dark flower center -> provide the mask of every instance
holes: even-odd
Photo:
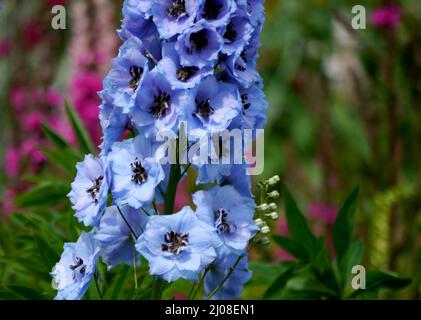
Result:
[[[183,0],[173,0],[173,2],[171,6],[169,7],[167,11],[169,16],[175,17],[178,18],[186,13],[185,1]]]
[[[233,22],[230,22],[227,26],[226,30],[223,37],[227,40],[232,43],[233,42],[237,39],[238,35],[237,31],[234,30],[234,26]]]
[[[162,92],[159,94],[154,96],[154,101],[153,105],[150,109],[150,112],[154,117],[159,118],[163,116],[165,116],[166,113],[170,107],[171,98],[170,95],[164,92]]]
[[[245,111],[249,109],[251,105],[251,104],[248,99],[248,94],[246,93],[244,94],[241,95],[241,96],[243,107],[243,111]]]
[[[215,213],[215,218],[216,218],[215,222],[215,226],[217,230],[217,233],[221,234],[222,233],[227,233],[231,231],[232,230],[232,226],[227,222],[227,218],[230,211],[223,208],[219,208]]]
[[[141,77],[143,73],[143,69],[141,67],[131,66],[129,70],[129,72],[132,78],[131,79],[129,83],[129,87],[134,91],[138,88],[140,80]]]
[[[98,198],[97,198],[99,193],[102,182],[104,178],[103,176],[99,176],[98,178],[94,179],[93,184],[91,187],[86,190],[86,191],[91,197],[94,203],[97,204],[98,202]]]
[[[186,67],[182,67],[176,71],[177,77],[179,81],[186,82],[199,70],[197,67],[191,66],[184,66]]]
[[[201,52],[208,44],[208,40],[206,36],[207,34],[206,30],[201,30],[198,32],[190,34],[190,38],[191,48],[188,49],[188,54],[192,54],[194,50],[198,52]]]
[[[211,0],[207,0],[205,3],[202,14],[204,18],[209,20],[213,20],[217,19],[223,6],[223,5],[218,2],[219,1]]]
[[[132,177],[132,181],[139,185],[143,183],[147,180],[148,176],[146,171],[144,167],[142,166],[141,162],[137,157],[133,163],[131,163],[131,169],[133,173]]]
[[[246,71],[246,68],[243,66],[239,64],[236,64],[235,67],[236,69],[242,72]]]
[[[186,247],[188,243],[188,233],[179,233],[173,231],[167,232],[164,237],[164,243],[162,243],[162,251],[165,252],[169,252],[174,254],[178,254],[183,251]]]
[[[204,100],[199,103],[197,103],[197,114],[204,118],[206,118],[213,114],[214,113],[214,109],[210,104],[210,100],[209,98],[205,100]]]
[[[76,279],[76,272],[79,272],[82,276],[85,274],[86,270],[86,266],[84,263],[83,259],[79,257],[75,257],[74,262],[75,263],[74,265],[70,265],[70,268],[73,272],[74,270],[73,277],[75,281]]]

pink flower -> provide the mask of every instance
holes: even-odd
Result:
[[[43,35],[42,36],[41,26],[39,22],[34,21],[27,24],[24,29],[24,35],[26,43],[27,46],[32,48],[33,47],[37,45],[42,39]]]
[[[311,203],[308,209],[309,217],[313,220],[319,221],[331,225],[335,222],[338,209],[334,206],[327,204],[318,202],[315,202]]]
[[[50,106],[59,106],[63,104],[63,99],[61,94],[57,90],[50,88],[49,88],[45,94],[44,99],[45,99],[45,103]]]
[[[399,25],[401,17],[401,10],[398,4],[390,4],[383,7],[378,8],[373,11],[371,19],[374,26],[380,28],[388,27],[394,29]]]
[[[5,170],[8,176],[17,176],[19,173],[20,157],[20,153],[19,149],[15,147],[10,147],[6,152],[5,158],[4,161]]]
[[[16,210],[16,209],[13,202],[14,202],[14,200],[17,195],[16,191],[13,189],[6,189],[3,199],[3,212],[7,214],[11,214],[12,212]]]
[[[35,111],[25,115],[23,120],[24,126],[25,131],[34,132],[39,132],[41,128],[40,123],[41,125],[41,121],[43,121],[42,116],[43,118],[42,113]]]
[[[27,105],[27,98],[26,93],[24,88],[22,88],[16,87],[11,90],[10,96],[10,100],[12,107],[13,107],[18,111],[20,111],[24,109]]]
[[[47,4],[49,7],[53,7],[57,5],[65,5],[67,2],[67,0],[47,0]]]
[[[6,38],[0,40],[0,57],[7,57],[11,52],[13,48],[13,45],[11,40]]]

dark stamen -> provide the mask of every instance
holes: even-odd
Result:
[[[186,82],[199,70],[197,67],[191,66],[185,66],[187,67],[182,67],[176,71],[177,77],[179,81]]]
[[[154,97],[154,102],[153,106],[149,110],[152,115],[157,118],[164,116],[170,107],[170,103],[171,99],[169,94],[162,92],[161,93],[155,96]]]
[[[161,247],[163,252],[169,252],[174,254],[178,254],[184,250],[188,243],[188,233],[177,233],[173,231],[169,231],[171,232],[166,233],[164,237],[164,242]]]
[[[207,0],[204,6],[203,12],[202,14],[205,19],[209,20],[213,20],[217,19],[223,6],[223,5],[214,0]]]
[[[140,79],[143,73],[143,69],[141,67],[131,66],[129,70],[129,72],[132,78],[129,83],[129,87],[134,90],[135,92],[139,85]]]
[[[247,93],[243,94],[241,96],[243,107],[244,112],[245,110],[250,109],[248,108],[252,105],[251,104],[248,99],[248,94]]]
[[[148,176],[146,171],[144,167],[142,166],[141,162],[137,157],[133,163],[131,163],[131,169],[133,173],[132,177],[132,181],[139,185],[143,183],[147,180]]]
[[[171,6],[169,7],[167,11],[169,16],[175,17],[178,18],[186,13],[185,1],[183,0],[173,0],[173,2]]]
[[[91,187],[86,190],[86,191],[91,197],[95,204],[99,203],[98,202],[98,198],[97,197],[99,193],[102,182],[104,178],[103,176],[99,176],[98,178],[94,179],[93,184]]]
[[[215,219],[216,217],[215,226],[217,230],[217,233],[226,233],[231,231],[231,227],[229,223],[227,222],[227,218],[230,211],[223,208],[219,208],[215,213]]]
[[[194,33],[193,32],[190,36],[190,39],[191,47],[187,50],[189,54],[192,54],[194,50],[198,52],[200,52],[208,45],[208,41],[206,37],[206,30],[201,30],[201,31]]]
[[[197,104],[197,111],[196,113],[202,117],[206,118],[213,114],[214,113],[214,109],[210,104],[210,100],[209,98],[205,100],[204,100]]]
[[[70,265],[70,269],[73,270],[74,270],[83,265],[84,262],[82,258],[78,257],[75,258],[75,263],[74,265]]]
[[[223,37],[231,43],[235,41],[236,40],[238,35],[237,31],[234,30],[234,26],[233,22],[230,22],[227,26],[226,30]]]

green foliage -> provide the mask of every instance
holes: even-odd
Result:
[[[272,299],[350,299],[359,298],[363,296],[376,297],[381,289],[398,290],[410,285],[411,279],[375,270],[367,273],[366,282],[366,289],[355,290],[351,288],[353,266],[360,265],[363,252],[363,245],[361,241],[352,241],[355,219],[356,203],[359,191],[357,187],[349,196],[340,211],[334,226],[333,242],[337,258],[330,258],[324,237],[317,238],[310,230],[305,219],[288,190],[285,191],[285,211],[291,238],[276,236],[272,237],[276,244],[280,246],[295,258],[293,262],[282,263],[280,271],[263,294],[263,298]]]

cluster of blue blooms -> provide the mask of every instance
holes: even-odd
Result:
[[[198,174],[197,183],[208,187],[192,195],[196,210],[186,206],[179,213],[159,214],[155,205],[163,202],[170,180],[170,164],[162,164],[158,150],[161,142],[156,139],[157,132],[176,131],[181,120],[188,124],[189,129],[213,135],[227,129],[256,129],[265,126],[267,104],[262,89],[262,81],[256,69],[260,34],[264,21],[263,0],[125,0],[123,11],[124,17],[119,35],[124,42],[104,82],[100,119],[103,130],[101,153],[98,158],[88,154],[77,166],[77,173],[69,197],[78,220],[91,229],[89,233],[84,232],[76,243],[65,243],[64,253],[52,272],[59,299],[78,299],[82,298],[95,274],[97,261],[100,256],[110,269],[121,263],[140,264],[140,255],[149,262],[150,274],[169,282],[182,278],[196,282],[206,273],[203,284],[207,295],[224,282],[211,298],[222,299],[237,298],[251,275],[247,265],[247,245],[259,230],[254,221],[255,203],[251,194],[250,177],[246,175],[247,164],[195,164]]]

